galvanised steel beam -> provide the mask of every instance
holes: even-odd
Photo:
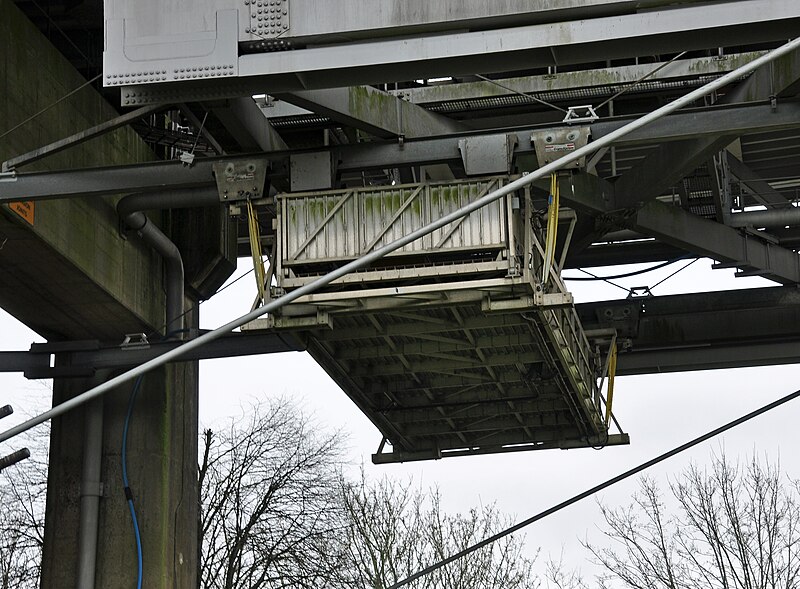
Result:
[[[725,148],[736,136],[732,134],[726,138],[724,135],[713,138],[698,138],[660,147],[635,168],[622,176],[616,184],[618,202],[633,205],[639,202],[645,202],[662,194],[682,178],[711,156]],[[770,101],[773,110],[779,110],[782,105],[778,103],[777,96],[790,97],[796,94],[800,84],[800,52],[794,51],[784,56],[779,60],[758,68],[749,78],[723,96],[719,104],[734,104],[744,101]]]
[[[556,449],[594,448],[618,445],[626,445],[630,443],[629,434],[612,434],[607,436],[595,436],[584,439],[570,439],[540,442],[528,444],[517,444],[505,446],[498,445],[437,452],[433,451],[406,452],[397,450],[390,452],[373,454],[371,458],[374,464],[385,464],[437,459],[448,457],[467,456],[516,452],[536,450]]]
[[[651,201],[639,209],[627,209],[625,203],[620,203],[615,185],[588,174],[574,174],[570,177],[562,177],[560,190],[562,201],[580,212],[592,215],[602,215],[613,212],[617,222],[639,233],[656,238],[659,242],[699,256],[706,256],[741,269],[745,275],[758,275],[785,285],[800,282],[800,257],[794,251],[769,243],[758,237],[694,215],[676,206],[668,205],[658,201]]]
[[[511,366],[518,363],[525,364],[542,362],[543,358],[539,352],[527,352],[508,354],[495,354],[489,355],[483,360],[466,356],[462,353],[447,359],[433,357],[429,360],[416,360],[405,366],[402,362],[370,364],[355,363],[351,366],[350,373],[352,377],[379,377],[412,373],[460,371],[465,370],[499,366]]]
[[[288,149],[288,147],[254,100],[249,97],[231,99],[226,105],[216,106],[212,109],[214,114],[224,125],[226,129],[241,147],[243,151],[279,151]]]
[[[367,11],[360,0],[327,0],[323,4],[316,0],[291,0],[291,23],[285,37],[297,40],[307,39],[319,43],[328,38],[335,41],[345,39],[375,38],[451,30],[463,30],[478,26],[485,28],[592,17],[630,13],[641,7],[653,8],[668,3],[664,0],[561,0],[557,3],[525,0],[505,0],[501,3],[469,0],[431,2],[427,0],[372,0]],[[683,4],[696,3],[700,0],[681,0]]]
[[[686,80],[700,76],[711,76],[726,73],[760,56],[765,52],[756,51],[709,57],[683,59],[668,63],[652,63],[553,73],[544,75],[526,76],[497,79],[497,85],[487,81],[478,81],[432,84],[424,86],[387,91],[414,104],[426,104],[512,96],[516,93],[539,95],[543,94],[553,101],[563,95],[565,99],[571,95],[570,90],[575,96],[574,100],[583,100],[582,96],[600,95],[618,91],[646,77],[642,84],[647,88],[655,81]]]
[[[753,73],[746,81],[741,84],[726,98],[731,102],[744,102],[768,99],[783,99],[797,95],[800,90],[800,51],[796,51],[782,57],[774,62],[770,68],[762,68]]]
[[[382,138],[406,137],[411,138],[444,135],[466,130],[465,126],[444,116],[433,113],[390,94],[369,86],[353,86],[355,87],[304,91],[275,95],[279,98],[315,113]]]
[[[753,197],[762,204],[769,207],[786,207],[791,205],[785,196],[776,190],[767,182],[735,156],[726,151],[726,157],[728,169],[732,175],[738,179],[748,190]]]
[[[800,292],[794,287],[773,287],[584,303],[576,306],[580,319],[586,330],[613,328],[626,343],[626,349],[619,355],[618,374],[622,375],[772,365],[800,362]],[[51,378],[58,373],[89,374],[99,368],[119,369],[137,364],[178,346],[181,342],[156,342],[145,348],[102,347],[98,342],[57,342],[33,345],[30,351],[0,351],[0,372],[24,372],[31,378]],[[202,359],[303,350],[304,346],[288,334],[232,334],[191,353],[187,358]],[[493,386],[490,395],[477,380],[465,378],[451,404],[459,402],[471,404],[497,400],[494,385],[488,378],[484,386]],[[385,390],[398,394],[422,396],[421,389],[408,388],[407,384],[387,382]],[[53,354],[62,356],[58,369],[49,365]],[[512,395],[508,400],[514,401],[527,398],[530,394],[520,389],[520,396]],[[514,381],[522,381],[522,376],[515,376]],[[413,406],[402,410],[413,411]]]
[[[698,293],[596,302],[577,305],[578,314],[586,330],[615,328],[625,347],[618,357],[617,374],[621,375],[774,365],[800,362],[800,292],[794,287],[773,287],[739,290]]]
[[[43,379],[59,377],[82,377],[94,375],[98,370],[115,370],[131,367],[156,357],[181,345],[181,341],[152,342],[144,345],[118,346],[101,345],[99,341],[68,341],[33,344],[29,351],[0,351],[0,372],[23,372],[28,379]],[[186,356],[187,361],[297,351],[304,351],[305,347],[295,335],[287,332],[266,333],[238,333],[225,336]],[[51,359],[54,355],[58,360],[51,365]]]
[[[661,145],[647,156],[641,163],[627,171],[615,182],[616,204],[621,207],[636,207],[666,193],[682,179],[714,155],[723,150],[736,139],[735,135],[716,136],[682,140],[674,143],[666,143]]]
[[[795,284],[800,282],[800,257],[796,252],[770,243],[752,235],[694,215],[674,206],[667,205],[657,201],[651,201],[627,220],[630,228],[654,237],[660,241],[739,268],[743,275],[758,275],[782,284]]]
[[[508,335],[480,336],[474,338],[474,342],[470,342],[465,339],[457,342],[429,341],[421,341],[396,344],[394,347],[386,346],[372,346],[368,348],[362,348],[345,345],[342,350],[337,350],[336,357],[344,361],[353,360],[361,361],[371,359],[378,359],[403,355],[426,355],[458,352],[463,350],[465,346],[470,346],[474,349],[488,348],[489,349],[506,346],[535,345],[539,342],[530,334],[510,334]]]
[[[212,170],[213,162],[253,156],[226,156],[218,158],[197,158],[191,167],[176,161],[127,166],[34,173],[14,173],[0,174],[0,203],[40,199],[153,191],[177,188],[200,187],[215,184]],[[800,128],[800,102],[781,103],[775,111],[767,104],[687,110],[676,113],[634,132],[617,142],[618,146],[648,144],[697,137],[710,137],[722,135],[743,135],[747,133]],[[332,147],[341,171],[390,168],[461,161],[457,140],[465,136],[496,134],[497,131],[472,131],[451,136],[407,140],[401,145],[396,142],[378,142]],[[599,139],[630,122],[630,117],[598,121],[591,125],[593,138]],[[288,167],[289,152],[279,151],[262,154],[273,166],[273,174],[285,174]],[[518,142],[515,155],[534,154],[529,128],[509,132],[517,133]]]
[[[700,349],[680,349],[643,351],[635,354],[623,353],[618,356],[617,376],[690,371],[793,364],[800,362],[800,342],[758,342],[744,346],[732,344],[714,346]]]
[[[157,111],[162,110],[167,106],[152,106],[150,107],[143,107],[119,116],[29,152],[19,155],[4,162],[0,168],[4,173],[55,154],[125,126]]]
[[[793,121],[800,115],[800,103],[793,101],[779,103],[778,108],[772,108],[767,102],[758,102],[745,105],[721,105],[707,108],[687,109],[656,122],[631,134],[614,145],[619,146],[651,145],[658,143],[682,141],[688,139],[712,138],[722,136],[739,136],[751,133],[775,131],[798,127]],[[599,139],[623,125],[630,120],[627,116],[606,120],[601,119],[590,125],[593,140]]]
[[[586,63],[631,56],[631,47],[643,55],[783,40],[792,37],[800,26],[800,4],[792,0],[742,0],[701,5],[687,4],[639,13],[466,32],[339,44],[284,51],[240,55],[222,77],[177,80],[179,63],[158,63],[168,81],[122,86],[122,103],[129,106],[168,101],[184,101],[256,94],[268,88],[271,93],[372,84],[432,77],[511,71],[546,66]],[[106,84],[112,84],[115,64],[106,57]],[[137,67],[149,69],[146,61]]]

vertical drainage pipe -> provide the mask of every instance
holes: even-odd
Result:
[[[86,409],[81,483],[80,490],[80,508],[77,583],[78,589],[94,589],[95,584],[100,500],[103,494],[101,477],[103,428],[103,398],[98,398],[88,404]]]
[[[140,211],[157,209],[213,205],[219,203],[216,189],[174,191],[167,193],[148,193],[131,195],[120,200],[116,210],[126,226],[137,231],[144,241],[162,256],[166,269],[166,334],[183,328],[184,270],[182,258],[176,245]],[[101,480],[103,432],[103,399],[99,398],[88,404],[86,409],[81,483],[77,575],[77,588],[82,589],[95,589],[100,500],[104,492]],[[108,374],[98,375],[100,383],[107,378]]]
[[[145,242],[160,254],[165,264],[166,276],[166,323],[165,334],[183,331],[184,299],[184,265],[179,249],[142,211],[147,210],[209,206],[220,204],[217,189],[212,188],[174,190],[166,193],[146,193],[130,195],[121,199],[117,205],[117,213],[127,227],[136,231]]]

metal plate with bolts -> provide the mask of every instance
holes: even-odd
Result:
[[[531,141],[536,151],[537,158],[540,166],[546,165],[563,157],[586,145],[590,136],[590,127],[586,126],[570,127],[556,128],[539,131],[533,131],[531,135]],[[585,157],[574,162],[570,167],[584,168],[586,163]]]
[[[251,199],[257,199],[264,196],[268,164],[268,160],[251,159],[214,163],[213,168],[221,202],[233,202]]]

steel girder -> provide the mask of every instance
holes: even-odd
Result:
[[[277,151],[289,149],[286,144],[253,99],[249,97],[233,99],[223,106],[213,107],[213,113],[224,125],[226,129],[243,149],[243,151]]]
[[[191,167],[176,161],[117,167],[83,169],[53,172],[0,174],[0,203],[28,200],[151,191],[209,185],[213,183],[212,164],[221,159],[236,159],[237,155],[224,158],[197,159]],[[620,141],[617,146],[640,145],[683,140],[688,138],[740,135],[758,131],[800,128],[800,104],[787,101],[774,110],[767,104],[742,105],[682,111],[637,131]],[[400,145],[396,142],[378,142],[331,147],[342,171],[401,167],[405,166],[460,161],[458,141],[465,134],[409,140]],[[591,125],[592,137],[599,138],[631,121],[630,116],[598,121]],[[530,137],[530,130],[516,130],[517,144],[515,151],[516,156],[535,153]],[[273,174],[286,174],[289,153],[277,151],[264,154],[273,166]],[[469,135],[485,135],[498,132],[469,132]]]
[[[422,137],[451,134],[466,129],[463,125],[444,116],[433,113],[390,94],[369,86],[354,86],[356,87],[303,91],[275,95],[275,96],[295,105],[382,138],[405,137]]]
[[[387,91],[412,103],[427,106],[490,99],[524,93],[550,100],[557,100],[562,97],[574,100],[591,100],[598,96],[610,95],[626,88],[634,92],[644,89],[651,92],[660,88],[672,88],[662,82],[672,82],[675,89],[685,88],[694,77],[721,75],[739,67],[763,54],[760,50],[719,56],[681,59],[670,63],[651,63],[619,66],[498,79],[493,82],[483,80],[433,84]]]
[[[755,234],[737,230],[719,223],[692,214],[679,207],[654,200],[638,208],[629,208],[626,202],[619,201],[615,185],[588,174],[575,174],[561,179],[561,189],[562,201],[580,211],[590,215],[603,217],[609,215],[617,219],[617,223],[644,235],[654,237],[660,242],[700,256],[706,256],[740,269],[743,275],[759,275],[783,284],[800,283],[800,257],[795,252],[765,240]]]
[[[204,63],[198,68],[194,57],[188,74],[181,73],[183,60],[151,50],[142,55],[153,55],[155,60],[126,63],[120,56],[125,56],[124,34],[116,41],[120,46],[107,50],[105,61],[106,85],[122,85],[122,103],[131,106],[156,102],[198,100],[260,93],[266,88],[275,93],[410,80],[429,77],[522,70],[536,67],[584,63],[626,57],[634,45],[639,54],[654,54],[711,47],[733,46],[791,38],[800,23],[800,6],[792,0],[743,0],[700,5],[691,3],[626,14],[608,14],[594,18],[590,12],[581,20],[560,20],[554,15],[548,23],[437,34],[414,33],[413,27],[400,34],[413,36],[398,39],[366,38],[354,42],[312,46],[291,50],[237,55],[237,48],[218,47],[221,59],[233,62],[212,71]],[[236,43],[234,31],[217,32],[217,44]],[[490,20],[477,19],[471,24],[477,29],[493,26]],[[118,32],[125,29],[108,19],[107,26]],[[141,36],[169,33],[139,30]],[[636,11],[638,3],[628,3],[628,8]],[[159,71],[156,77],[140,69]],[[445,2],[457,15],[463,12]],[[386,34],[374,22],[371,26]]]
[[[661,296],[582,304],[577,306],[582,323],[588,331],[600,328],[614,328],[621,342],[617,373],[623,375],[774,365],[800,362],[800,292],[792,286]]]
[[[721,134],[713,138],[700,138],[688,139],[673,145],[662,145],[635,168],[622,176],[616,186],[618,197],[621,203],[632,205],[638,202],[645,202],[662,194],[686,174],[690,172],[712,155],[722,150],[736,138],[735,134],[727,135]],[[780,61],[761,68],[723,97],[718,104],[736,104],[742,101],[770,101],[772,110],[779,110],[778,97],[790,97],[797,92],[800,75],[800,52],[793,52]]]
[[[584,303],[576,306],[580,319],[586,330],[615,329],[621,342],[621,351],[618,362],[618,374],[627,375],[784,364],[800,362],[800,292],[794,287],[773,287]],[[60,374],[77,376],[90,374],[97,368],[119,369],[140,363],[176,346],[178,342],[153,343],[148,348],[136,349],[103,346],[97,342],[59,342],[33,345],[30,351],[0,351],[0,372],[24,372],[31,378],[51,378]],[[231,334],[193,353],[190,360],[302,350],[306,346],[288,334]],[[515,324],[516,318],[497,316],[484,318],[469,318],[464,323],[466,329],[489,329]],[[412,354],[448,351],[446,343],[421,341],[400,351]],[[424,326],[389,326],[390,337],[418,334],[423,335]],[[377,348],[371,351],[358,348],[347,356],[356,363],[365,353],[377,358],[394,352]],[[344,335],[330,330],[317,343],[345,341]],[[399,394],[423,394],[406,386],[380,389]],[[465,391],[464,403],[477,403],[483,399],[477,389],[472,396]],[[375,329],[365,329],[363,334],[347,333],[347,337],[374,337]],[[477,338],[476,345],[505,345],[505,340],[486,341]],[[58,368],[51,367],[51,355],[59,356]],[[468,387],[477,381],[465,378],[461,386]],[[413,415],[414,409],[411,405],[405,410]],[[518,342],[525,346],[529,340]]]

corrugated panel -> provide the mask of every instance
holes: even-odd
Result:
[[[494,178],[438,184],[406,185],[281,195],[282,264],[286,266],[352,259],[391,242],[430,222],[452,212],[501,186],[501,179]],[[501,199],[464,218],[404,247],[393,255],[428,254],[441,252],[498,249],[506,247],[508,236],[505,199]]]

